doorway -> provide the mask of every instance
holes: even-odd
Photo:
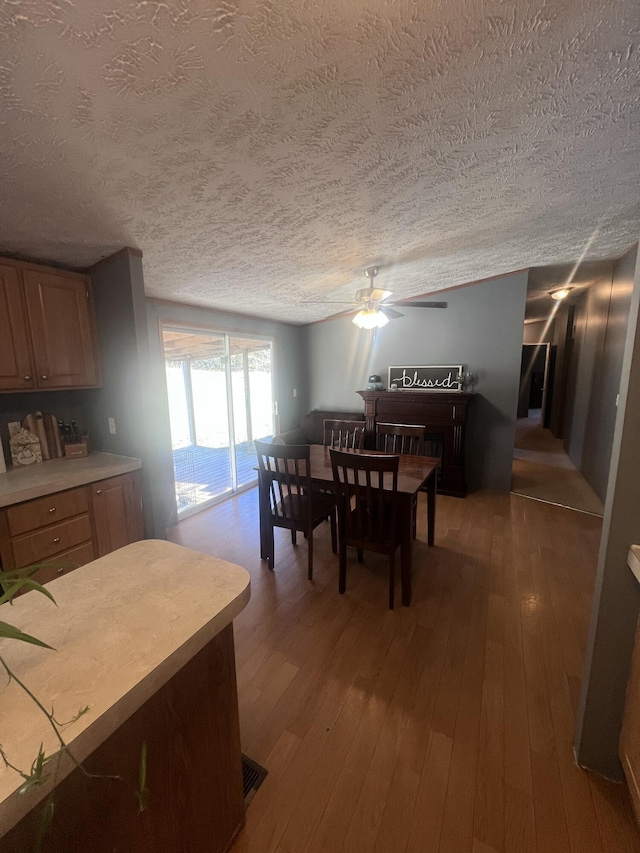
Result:
[[[556,346],[549,343],[523,344],[512,475],[511,492],[530,498],[568,507],[593,514],[602,515],[603,507],[600,499],[571,461],[564,449],[562,439],[553,435],[550,428],[556,364]],[[562,380],[558,384],[558,406],[562,403],[563,385]]]
[[[274,435],[274,410],[273,339],[250,337],[193,328],[176,327],[166,324],[162,328],[174,469],[176,505],[181,518],[256,484],[254,439],[267,440]]]
[[[520,377],[519,393],[517,414],[517,418],[528,418],[547,428],[550,421],[557,346],[548,343],[523,344]]]

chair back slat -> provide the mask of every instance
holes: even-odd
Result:
[[[364,447],[365,427],[365,422],[361,421],[326,419],[323,422],[323,445],[341,450],[352,449],[361,449]]]
[[[403,424],[386,423],[378,422],[376,426],[376,449],[388,453],[396,453],[404,455],[424,455],[424,426]]]

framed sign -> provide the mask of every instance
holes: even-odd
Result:
[[[462,365],[440,365],[436,366],[389,366],[388,385],[390,390],[435,391],[462,391]]]

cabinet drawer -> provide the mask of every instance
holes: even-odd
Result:
[[[87,542],[62,554],[55,555],[53,566],[44,566],[33,574],[33,579],[39,583],[44,584],[64,574],[67,574],[80,566],[95,560],[93,544],[91,542]]]
[[[89,504],[88,487],[81,487],[23,503],[9,508],[6,511],[9,532],[11,536],[16,536],[29,531],[44,527],[73,516],[88,512]]]
[[[40,561],[68,551],[75,546],[92,539],[92,529],[89,514],[84,514],[61,523],[52,525],[36,532],[12,539],[11,544],[16,568],[27,566]]]
[[[32,575],[32,579],[41,584],[46,584],[63,574],[67,574],[80,566],[90,562],[95,559],[94,547],[92,542],[87,542],[62,554],[57,555],[53,558],[53,562],[51,566],[46,565],[39,569]],[[24,589],[18,595],[25,593]]]

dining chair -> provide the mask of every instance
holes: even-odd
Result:
[[[273,527],[290,529],[292,544],[296,545],[296,531],[302,532],[308,543],[308,580],[313,578],[313,530],[328,517],[331,523],[331,536],[333,553],[337,553],[336,532],[336,505],[334,496],[311,490],[310,445],[275,445],[268,442],[254,440],[258,459],[260,513],[267,531],[266,556],[269,570],[273,570],[275,552]]]
[[[326,419],[323,422],[323,444],[329,447],[339,449],[363,449],[364,445],[365,431],[365,421],[344,420]]]
[[[424,449],[424,426],[378,422],[376,426],[376,449],[384,452],[414,455],[423,455]]]
[[[413,455],[424,455],[424,426],[380,422],[376,424],[376,449],[386,452]],[[417,494],[413,503],[413,539],[417,537]]]
[[[355,454],[330,448],[330,453],[338,513],[339,593],[344,594],[346,586],[346,546],[356,547],[358,554],[358,561],[362,563],[362,551],[372,551],[389,555],[389,609],[394,608],[395,554],[400,542],[400,528],[397,522],[399,456]]]

